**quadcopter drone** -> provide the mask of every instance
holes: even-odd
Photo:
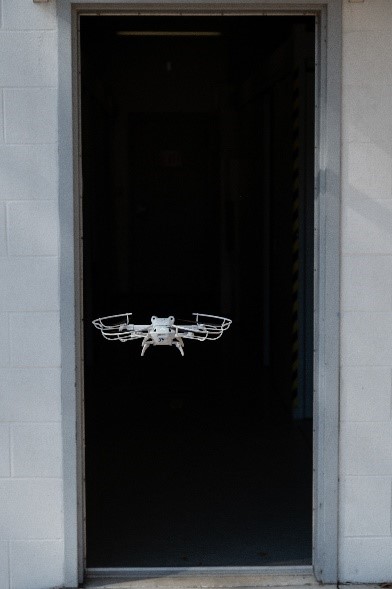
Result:
[[[110,340],[117,340],[124,342],[135,339],[143,338],[141,357],[144,355],[149,346],[174,345],[184,357],[184,344],[183,339],[191,339],[199,341],[214,340],[220,338],[224,331],[228,329],[232,322],[230,319],[213,315],[193,313],[195,317],[194,321],[189,321],[176,325],[174,316],[162,317],[152,316],[150,325],[138,325],[131,323],[131,313],[109,316],[93,320],[93,325],[100,330],[104,338]]]

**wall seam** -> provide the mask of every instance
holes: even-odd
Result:
[[[16,143],[12,143],[5,141],[4,145],[7,146],[13,147],[22,146],[44,146],[57,145],[57,141],[49,142],[36,142],[30,143],[24,142]],[[36,199],[27,199],[33,201]]]
[[[364,540],[364,539],[375,540],[379,539],[382,540],[386,539],[390,539],[392,537],[389,535],[376,536],[370,535],[357,535],[353,536],[349,535],[344,535],[343,538],[347,539],[351,539]]]
[[[9,541],[7,542],[8,546],[8,567],[9,585],[9,589],[11,589],[13,585],[13,577],[11,565],[11,541]]]
[[[12,365],[11,362],[11,326],[10,313],[8,312],[6,313],[7,317],[8,339],[8,347],[7,354],[8,358],[7,359],[8,361],[6,366],[9,367]]]
[[[390,520],[389,522],[390,536],[392,536],[392,478],[391,476],[390,489]]]
[[[8,33],[39,33],[56,33],[58,29],[54,28],[25,28],[17,29],[19,28],[11,29],[3,27],[2,28],[3,32]]]
[[[4,203],[5,207],[5,236],[6,256],[3,256],[7,258],[9,257],[9,220],[8,205],[8,201],[7,199]]]
[[[12,424],[9,424],[9,463],[10,477],[13,478],[14,472],[12,455],[13,435],[13,428]]]
[[[5,112],[4,107],[5,109],[4,100],[4,95],[3,88],[0,88],[0,95],[2,113],[1,114],[1,120],[2,130],[0,139],[4,145],[5,142]]]
[[[2,86],[3,90],[9,90],[30,89],[35,89],[46,90],[48,89],[57,90],[57,86],[50,84],[51,85],[41,84],[40,85],[34,84],[31,84],[27,85],[6,85]]]

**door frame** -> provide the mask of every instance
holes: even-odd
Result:
[[[65,587],[74,587],[83,582],[85,571],[85,533],[83,397],[82,301],[81,220],[82,177],[81,173],[78,26],[80,14],[102,15],[115,14],[166,14],[211,15],[215,14],[260,15],[316,14],[315,171],[315,188],[314,323],[314,451],[313,504],[313,572],[317,580],[323,583],[336,583],[338,579],[338,495],[340,315],[340,214],[341,183],[340,160],[341,124],[341,55],[342,33],[341,0],[312,1],[280,0],[261,1],[245,0],[241,2],[205,0],[201,3],[184,1],[172,2],[150,0],[144,3],[114,0],[74,2],[70,0],[57,1],[59,68],[58,107],[59,157],[60,275],[61,365],[64,503]],[[252,574],[303,574],[303,567],[261,567],[251,567]],[[240,573],[245,567],[218,567],[220,571]]]

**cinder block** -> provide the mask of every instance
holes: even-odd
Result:
[[[391,83],[392,79],[392,71],[390,64],[389,56],[392,50],[392,39],[389,30],[385,29],[381,31],[363,31],[345,32],[343,39],[343,79],[346,84],[362,84],[365,79],[367,83],[375,84],[382,83]]]
[[[52,1],[45,4],[34,4],[33,1],[19,0],[3,0],[3,29],[20,30],[24,29],[29,30],[35,29],[44,30],[57,28],[56,13],[56,3]]]
[[[11,459],[13,476],[18,477],[62,477],[62,450],[61,427],[61,423],[31,424],[26,423],[24,424],[12,424],[11,429]]]
[[[59,421],[61,417],[61,393],[60,368],[22,368],[0,368],[0,381],[2,385],[0,389],[0,421],[11,422],[19,421],[38,422]]]
[[[342,3],[343,11],[343,32],[356,31],[386,31],[391,29],[392,25],[392,8],[390,0],[364,0],[359,3],[353,3],[348,1]]]
[[[51,313],[23,313],[10,315],[10,330],[11,366],[42,366],[53,367],[60,366],[60,341],[59,318],[58,313]]]
[[[0,204],[0,257],[6,256],[7,254],[6,231],[6,216],[5,205],[1,203]]]
[[[52,589],[58,587],[63,587],[64,581],[63,575],[64,563],[64,549],[63,542],[59,541],[31,541],[27,542],[12,542],[10,546],[10,565],[12,576],[12,582],[11,589]]]
[[[0,200],[25,200],[36,199],[45,200],[57,198],[58,188],[58,157],[56,144],[48,145],[12,145],[0,146]]]
[[[392,537],[372,538],[346,538],[342,537],[340,541],[339,550],[339,578],[340,582],[365,583],[377,583],[388,582],[392,577]]]
[[[365,367],[343,367],[341,371],[341,396],[340,417],[341,421],[388,421],[391,415],[392,380],[390,367],[375,367],[367,366]]]
[[[381,144],[377,145],[373,143],[350,143],[346,146],[347,154],[348,186],[345,186],[346,193],[354,199],[357,195],[377,199],[388,199],[392,198],[392,157],[389,148]]]
[[[340,533],[344,536],[390,536],[391,530],[391,507],[392,497],[391,493],[392,485],[392,477],[384,477],[370,476],[366,477],[357,476],[343,478],[340,489],[340,498],[341,526]]]
[[[365,143],[372,143],[376,145],[381,149],[388,153],[389,149],[389,143],[392,131],[392,121],[390,115],[392,99],[392,86],[384,83],[376,84],[370,84],[364,83],[353,85],[346,85],[343,80],[342,101],[342,121],[343,153],[348,152],[348,142]]]
[[[0,541],[0,585],[1,589],[10,589],[9,580],[9,543],[7,542]]]
[[[342,249],[344,254],[392,254],[392,242],[391,238],[392,230],[392,203],[391,199],[377,200],[371,198],[358,192],[349,199],[347,193],[343,192],[342,241]]]
[[[0,274],[2,278],[0,282],[0,306],[3,310],[12,312],[35,311],[57,311],[59,307],[58,266],[58,257],[36,257],[0,258]]]
[[[342,366],[392,366],[392,312],[381,313],[352,311],[342,313],[341,342],[341,362]]]
[[[357,475],[368,476],[392,476],[392,422],[344,422],[341,424],[340,451],[340,468],[341,476]]]
[[[62,487],[62,480],[54,478],[40,479],[0,479],[0,536],[3,540],[54,539],[61,539],[63,535],[63,521],[62,512],[63,508]]]
[[[8,424],[0,423],[0,477],[8,477],[11,475],[10,462],[10,427]]]
[[[0,313],[0,366],[8,366],[10,362],[10,356],[9,327],[9,319],[8,314],[4,313]]]
[[[55,32],[43,31],[9,31],[0,30],[0,86],[6,87],[35,86],[57,86],[57,40]]]
[[[342,256],[341,300],[342,308],[345,311],[355,310],[368,311],[392,311],[392,256],[364,255],[358,255],[354,256]]]
[[[7,204],[8,240],[8,254],[18,256],[29,255],[34,256],[53,256],[57,255],[59,250],[58,243],[59,238],[58,229],[59,216],[57,202],[50,200],[46,201],[36,200],[28,201],[15,201]]]
[[[53,88],[4,88],[4,94],[5,142],[10,144],[37,143],[56,143],[58,139],[57,104],[57,89]]]

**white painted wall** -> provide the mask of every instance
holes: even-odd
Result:
[[[0,19],[0,444],[0,589],[45,589],[63,585],[63,513],[60,383],[58,236],[57,176],[57,28],[55,3],[34,4],[32,0],[2,0]]]
[[[392,2],[388,0],[366,0],[362,3],[354,3],[344,0],[343,19],[343,91],[342,232],[342,340],[340,470],[341,480],[340,505],[340,577],[342,581],[382,582],[392,580],[392,533],[391,529],[392,473],[391,371],[392,365]]]
[[[31,0],[2,0],[0,19],[0,434],[0,589],[49,589],[63,584],[63,519],[61,441],[57,176],[57,26],[54,0],[46,4],[36,4]],[[366,0],[356,3],[343,0],[344,26],[343,44],[342,281],[342,346],[340,472],[341,477],[339,567],[341,581],[376,582],[392,581],[392,430],[391,407],[392,352],[392,0]]]

